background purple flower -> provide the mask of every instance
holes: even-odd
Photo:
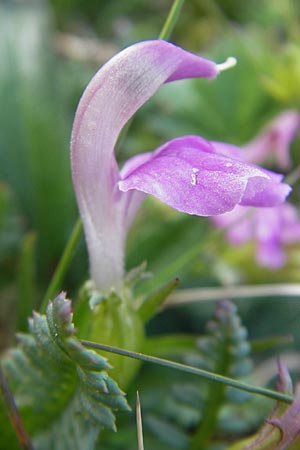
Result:
[[[237,207],[232,211],[212,219],[218,227],[227,227],[226,234],[231,243],[235,245],[241,245],[252,240],[256,243],[256,260],[259,265],[275,269],[282,267],[286,262],[285,245],[300,242],[300,222],[299,213],[293,205],[285,203],[272,208],[264,208],[253,210]],[[297,111],[291,110],[282,113],[269,123],[257,137],[244,146],[242,150],[229,145],[217,144],[224,155],[234,151],[236,157],[246,161],[257,163],[273,161],[282,169],[290,168],[290,147],[291,143],[300,130],[300,115]]]
[[[284,170],[291,168],[290,151],[290,147],[291,143],[295,137],[300,135],[300,115],[298,111],[293,110],[289,110],[280,114],[268,124],[264,128],[258,136],[244,146],[246,160],[258,164],[270,160],[274,162],[279,169]]]
[[[300,241],[300,226],[299,213],[294,206],[288,203],[285,203],[272,208],[244,208],[238,206],[232,211],[213,218],[214,223],[220,227],[228,227],[226,234],[231,243],[238,246],[242,245],[250,241],[254,241],[256,250],[256,260],[259,265],[273,269],[277,269],[283,266],[286,262],[286,257],[285,246],[289,244],[293,244]]]

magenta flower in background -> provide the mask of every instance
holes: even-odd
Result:
[[[262,208],[253,210],[237,207],[230,212],[213,218],[213,222],[219,227],[228,227],[226,234],[230,242],[235,245],[241,245],[251,241],[255,241],[256,253],[256,260],[259,265],[273,269],[281,268],[286,262],[285,245],[300,242],[300,219],[299,214],[293,205],[285,203],[272,208]],[[235,157],[242,160],[255,163],[265,163],[269,160],[274,160],[281,169],[286,169],[290,167],[290,147],[291,143],[300,130],[300,113],[290,110],[280,114],[255,138],[243,147],[243,151],[235,147],[222,144],[223,154],[227,151],[235,152]]]
[[[259,265],[265,267],[272,269],[278,269],[285,265],[286,261],[286,254],[285,249],[286,245],[292,244],[300,242],[300,224],[299,215],[295,207],[287,202],[273,208],[244,208],[238,206],[232,211],[213,218],[214,223],[220,227],[229,227],[226,233],[229,240],[233,245],[242,245],[250,241],[254,241],[256,250],[256,260]]]
[[[268,160],[274,161],[280,170],[285,170],[289,169],[291,165],[290,154],[290,147],[291,143],[298,133],[300,136],[300,113],[294,110],[289,110],[280,114],[267,125],[264,128],[258,136],[244,146],[246,161],[259,164]]]
[[[124,247],[127,232],[138,209],[146,194],[151,194],[172,207],[187,213],[205,216],[220,214],[233,209],[236,205],[271,206],[283,203],[291,188],[281,182],[282,177],[236,159],[229,147],[225,157],[220,144],[213,143],[196,136],[181,137],[168,142],[153,152],[138,155],[128,160],[120,172],[113,152],[120,130],[132,116],[158,89],[162,84],[180,79],[196,77],[216,78],[220,71],[230,66],[231,62],[218,65],[162,40],[155,40],[137,43],[120,52],[99,70],[86,88],[78,107],[74,121],[71,145],[72,175],[78,204],[84,228],[89,254],[91,277],[96,288],[107,294],[113,288],[119,291],[122,286],[124,270]]]

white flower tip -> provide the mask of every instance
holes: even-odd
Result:
[[[222,63],[218,64],[217,63],[217,67],[219,71],[220,72],[224,71],[233,67],[237,64],[237,60],[236,58],[231,56],[232,57],[228,57],[226,61]]]

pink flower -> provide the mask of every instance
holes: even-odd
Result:
[[[290,204],[282,204],[272,208],[263,208],[250,210],[238,206],[230,212],[213,218],[213,222],[219,227],[229,227],[226,234],[230,242],[235,245],[240,245],[254,240],[256,248],[256,260],[259,265],[274,269],[278,269],[286,264],[285,245],[300,242],[300,221],[299,214],[294,206]],[[255,138],[244,146],[243,151],[227,144],[219,144],[219,149],[223,154],[234,153],[236,158],[250,162],[260,163],[270,159],[275,160],[281,169],[287,169],[290,165],[290,144],[300,129],[300,113],[290,110],[279,115]]]
[[[145,195],[150,193],[171,206],[186,213],[206,216],[220,214],[233,209],[237,204],[269,206],[282,203],[291,190],[288,185],[281,183],[282,177],[254,166],[219,153],[218,146],[197,136],[188,136],[174,139],[152,152],[138,155],[129,159],[120,172],[114,154],[114,147],[121,129],[137,110],[165,83],[186,78],[199,77],[214,78],[231,63],[218,65],[162,40],[156,40],[137,43],[125,49],[114,57],[98,71],[85,90],[79,104],[74,121],[71,145],[72,174],[78,204],[83,224],[89,253],[91,277],[96,287],[106,294],[113,288],[119,291],[122,286],[124,267],[124,248],[127,231]]]
[[[237,206],[233,211],[213,218],[214,223],[220,227],[229,227],[226,233],[229,240],[232,244],[238,246],[244,244],[249,241],[254,241],[256,248],[256,260],[259,265],[273,269],[277,269],[283,266],[286,262],[285,246],[300,241],[300,224],[299,215],[293,205],[285,203],[273,208],[245,208]]]
[[[283,171],[291,167],[290,155],[290,145],[296,135],[300,133],[300,116],[299,112],[292,110],[283,112],[279,115],[267,125],[257,137],[244,146],[245,152],[245,157],[247,161],[258,164],[265,162],[269,159],[274,160],[279,168]]]

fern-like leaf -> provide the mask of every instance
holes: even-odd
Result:
[[[105,427],[116,430],[114,410],[129,410],[124,394],[106,372],[110,367],[106,359],[94,352],[83,347],[75,335],[76,331],[72,319],[71,301],[66,298],[65,294],[61,293],[53,302],[49,302],[45,316],[35,312],[29,322],[30,333],[18,335],[19,346],[10,351],[9,355],[4,360],[4,369],[10,382],[16,401],[28,431],[33,437],[33,441],[37,450],[49,449],[56,450],[93,449],[100,430]]]

